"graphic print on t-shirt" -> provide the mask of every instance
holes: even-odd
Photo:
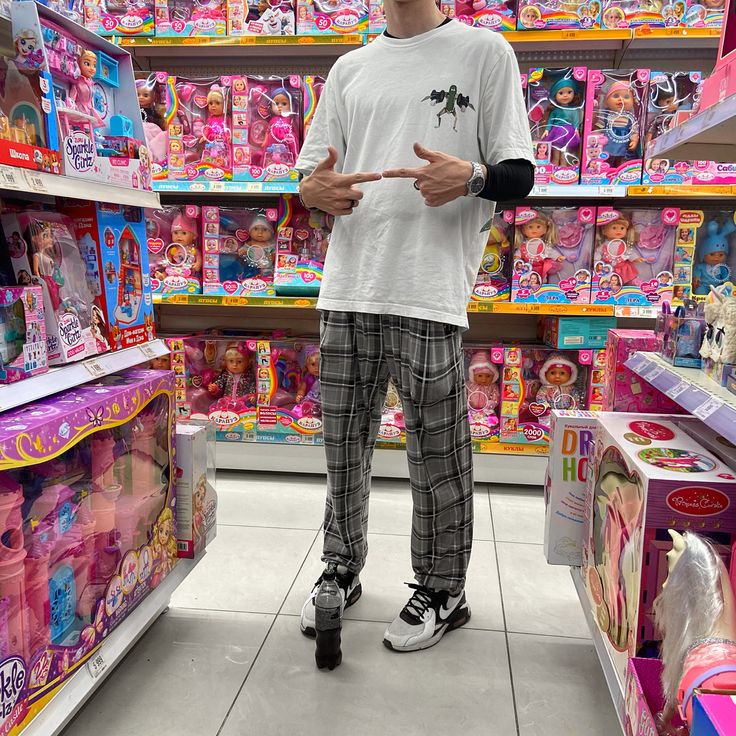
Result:
[[[454,119],[453,130],[457,132],[457,123],[458,121],[457,110],[463,113],[469,108],[475,111],[475,107],[471,102],[469,97],[458,92],[457,86],[453,84],[448,91],[442,90],[432,90],[431,94],[423,98],[421,102],[430,101],[430,105],[434,106],[438,104],[443,104],[442,108],[437,114],[437,123],[436,128],[441,127],[442,121],[442,116],[448,114],[452,115]]]

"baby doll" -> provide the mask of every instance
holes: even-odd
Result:
[[[580,397],[574,387],[578,377],[578,367],[574,362],[560,353],[556,353],[547,358],[539,370],[538,374],[541,385],[536,394],[536,402],[545,404],[551,409],[578,409]],[[546,414],[542,423],[549,424],[549,414]]]
[[[551,106],[549,110],[545,129],[541,138],[548,141],[552,147],[551,161],[553,165],[558,166],[570,163],[577,163],[577,156],[568,161],[563,161],[563,156],[568,157],[578,150],[581,141],[579,132],[583,113],[579,97],[579,90],[577,82],[573,79],[567,78],[561,78],[552,85],[549,93]]]
[[[310,345],[305,348],[304,373],[297,390],[295,413],[301,417],[309,416],[319,418],[321,414],[321,394],[319,374],[320,366],[320,358],[319,345]]]
[[[208,92],[206,100],[207,104],[207,119],[202,131],[200,142],[205,144],[202,160],[209,162],[224,168],[229,166],[229,149],[230,133],[225,114],[225,96],[223,90],[217,85],[213,85]]]
[[[542,281],[546,282],[548,275],[559,269],[559,263],[565,259],[554,247],[558,238],[554,222],[541,212],[537,212],[534,217],[517,227],[515,237],[515,243],[516,257],[531,265],[532,269],[540,276]]]
[[[694,266],[692,276],[693,293],[700,296],[710,294],[710,287],[719,287],[724,283],[731,280],[731,270],[727,262],[730,256],[731,246],[729,237],[736,229],[733,218],[729,217],[725,224],[721,225],[714,219],[709,221],[706,228],[707,236],[697,245],[696,256],[702,260]]]
[[[238,255],[244,264],[240,279],[252,278],[259,274],[265,277],[273,276],[274,262],[274,229],[270,222],[263,216],[256,216],[248,229],[249,238],[246,244],[239,248]]]
[[[606,223],[598,228],[598,240],[595,260],[604,262],[612,265],[614,272],[620,276],[623,285],[629,285],[636,282],[639,277],[639,273],[633,263],[643,262],[644,259],[637,255],[633,247],[633,240],[635,236],[635,230],[627,217],[620,213],[616,219]]]
[[[69,93],[69,100],[78,111],[90,116],[95,119],[94,127],[100,127],[104,125],[93,105],[93,79],[97,70],[97,56],[92,50],[81,49],[78,57],[80,76],[71,83]]]
[[[654,112],[654,117],[648,125],[645,134],[645,149],[651,140],[660,136],[671,127],[676,113],[681,102],[678,98],[674,79],[668,78],[654,86],[650,87],[650,114]]]
[[[494,415],[500,399],[500,393],[498,385],[499,373],[498,369],[490,360],[488,352],[480,349],[472,354],[468,369],[468,379],[466,385],[468,408],[470,412],[480,412],[487,415]]]
[[[171,226],[171,242],[182,246],[185,253],[183,264],[189,268],[191,275],[197,278],[201,276],[202,262],[202,258],[200,250],[197,245],[198,229],[196,221],[182,212],[180,212],[174,219]]]
[[[270,98],[270,106],[267,113],[271,116],[268,125],[268,132],[265,143],[264,166],[270,163],[278,163],[291,167],[295,164],[298,156],[298,146],[293,124],[296,119],[291,95],[283,86],[274,90]],[[269,101],[268,95],[264,93],[259,106],[259,113],[264,117],[265,108],[264,103]]]
[[[637,100],[634,90],[629,82],[621,81],[614,81],[605,93],[602,108],[598,110],[596,129],[603,132],[607,140],[602,149],[608,154],[606,161],[611,168],[616,168],[629,159],[637,158],[637,152],[640,136],[637,115]]]
[[[241,414],[254,407],[256,387],[251,357],[245,348],[241,348],[233,345],[226,350],[223,359],[223,370],[208,384],[208,391],[211,397],[216,398],[221,397],[210,407],[210,411],[227,411]]]

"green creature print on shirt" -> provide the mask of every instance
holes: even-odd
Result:
[[[458,92],[457,86],[453,84],[448,91],[442,90],[432,90],[431,94],[423,98],[421,102],[429,101],[432,106],[439,104],[443,104],[442,108],[437,114],[437,123],[436,128],[441,127],[442,117],[447,114],[452,115],[454,119],[453,130],[457,132],[457,123],[458,121],[457,110],[464,113],[470,108],[475,111],[474,105],[470,102],[470,98]]]

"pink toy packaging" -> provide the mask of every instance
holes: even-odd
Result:
[[[685,0],[678,0],[674,2],[667,2],[667,0],[653,0],[645,4],[637,0],[603,0],[601,12],[601,27],[605,29],[617,29],[644,26],[653,27],[677,27],[683,24],[683,19],[685,15]]]
[[[148,257],[150,266],[151,293],[171,294],[176,293],[198,294],[202,292],[202,268],[203,264],[202,241],[200,230],[200,208],[195,205],[167,206],[159,210],[145,210]]]
[[[677,228],[680,220],[680,209],[671,207],[647,210],[617,210],[611,207],[598,207],[594,260],[592,291],[592,302],[598,304],[612,304],[634,306],[660,305],[673,300],[673,278],[674,246]]]
[[[279,443],[322,444],[322,416],[319,372],[320,366],[320,355],[318,343],[302,340],[282,340],[278,341],[258,340],[256,352],[256,364],[258,384],[258,441]]]
[[[606,378],[605,374],[607,362],[606,348],[592,351],[589,373],[588,392],[587,396],[586,408],[592,411],[602,411],[606,401]]]
[[[535,209],[525,206],[518,206],[515,212],[515,237],[513,275],[511,301],[516,302],[553,303],[565,304],[590,302],[591,276],[591,262],[594,236],[595,208],[587,206],[576,208],[541,208]]]
[[[28,726],[71,675],[98,650],[101,642],[160,584],[177,563],[175,515],[173,377],[170,372],[132,370],[2,414],[0,426],[0,531],[4,540],[0,560],[0,669],[8,677],[0,695],[0,727],[4,733],[17,735]]]
[[[154,72],[135,80],[139,108],[142,119],[145,138],[151,161],[151,177],[153,181],[168,180],[169,163],[168,158],[168,124],[171,120],[174,113],[173,105],[177,99],[169,91],[167,74],[162,72]]]
[[[570,67],[562,69],[531,68],[526,78],[527,111],[536,159],[535,180],[536,184],[577,184],[580,176],[580,170],[587,70],[583,67]]]
[[[48,359],[50,365],[59,365],[95,355],[106,350],[99,338],[107,333],[104,315],[94,303],[94,295],[90,286],[87,270],[75,233],[74,223],[66,216],[54,212],[30,210],[16,214],[2,214],[2,225],[8,242],[11,262],[18,284],[40,286],[43,293],[43,311],[45,316]]]
[[[142,37],[154,35],[154,0],[84,0],[84,23],[87,28],[101,36]]]
[[[274,208],[260,209],[232,208],[204,206],[202,212],[204,274],[203,293],[236,296],[274,296],[275,227],[278,211]]]
[[[511,281],[512,259],[511,244],[513,239],[514,225],[514,208],[497,211],[492,219],[484,226],[483,230],[488,232],[488,237],[476,281],[471,294],[471,302],[486,303],[501,301],[508,301],[511,293]]]
[[[474,440],[497,440],[499,434],[501,394],[500,387],[501,374],[505,351],[501,345],[489,347],[465,347],[463,351],[466,370],[466,389],[468,416],[471,430],[471,435]]]
[[[629,660],[626,673],[624,711],[625,733],[629,736],[645,736],[658,734],[659,717],[666,704],[661,682],[662,674],[662,661],[658,659],[634,657]],[[686,724],[676,715],[673,720],[672,726],[677,730]]]
[[[699,113],[736,92],[736,14],[733,0],[725,0],[723,14],[723,20],[718,55],[713,72],[705,79],[702,87],[699,108]]]
[[[151,190],[150,161],[135,93],[131,56],[124,50],[42,5],[24,0],[10,3],[16,63],[21,68],[41,71],[48,91],[42,101],[49,120],[54,119],[54,137],[58,136],[58,145],[48,145],[62,153],[64,175],[137,189]]]
[[[692,727],[690,732],[691,736],[728,736],[733,733],[733,725],[736,720],[736,693],[731,692],[723,694],[703,693],[693,699],[692,713],[693,713]]]
[[[109,349],[118,350],[154,340],[154,321],[145,233],[144,212],[142,208],[69,199],[63,206],[63,210],[73,220],[78,241],[87,265],[87,273],[95,298],[92,322],[93,333],[100,352]]]
[[[454,14],[457,19],[469,25],[485,28],[497,31],[512,31],[516,29],[516,3],[512,0],[455,0]]]
[[[592,448],[597,416],[590,411],[578,410],[553,410],[551,414],[549,460],[545,482],[545,520],[544,551],[548,564],[580,566],[582,558],[582,539],[586,482],[588,470],[588,457]]]
[[[217,495],[215,487],[216,464],[215,457],[216,444],[214,426],[210,423],[197,424],[188,422],[179,422],[176,426],[176,456],[177,540],[178,556],[182,558],[195,558],[216,536]]]
[[[381,415],[381,423],[377,437],[377,442],[382,445],[399,445],[404,446],[406,443],[406,429],[402,401],[397,389],[391,378],[390,378]]]
[[[0,325],[3,329],[0,333],[0,384],[8,384],[48,371],[47,358],[47,349],[42,287],[32,286],[24,287],[0,287]]]
[[[684,242],[683,251],[694,244],[691,261],[693,267],[691,279],[693,298],[700,301],[705,299],[713,288],[720,288],[724,283],[736,281],[736,213],[732,210],[717,210],[713,211],[691,211],[687,229],[680,227],[680,234]]]
[[[160,37],[224,36],[227,32],[227,13],[226,0],[155,0],[155,36]]]
[[[167,151],[168,179],[187,181],[203,180],[220,181],[231,180],[233,175],[232,148],[232,125],[230,109],[230,76],[205,79],[192,80],[181,78],[169,78],[169,95],[174,98],[170,103],[173,114],[167,112],[168,128]]]
[[[317,296],[322,282],[324,262],[328,247],[334,217],[318,211],[310,211],[303,207],[298,197],[286,194],[279,200],[279,216],[277,224],[277,232],[274,279],[274,288],[277,295],[307,296]]]
[[[588,70],[581,183],[595,185],[622,184],[637,184],[641,181],[642,158],[642,127],[646,104],[646,93],[650,70],[640,69],[632,71],[606,70]]]
[[[600,3],[595,0],[573,0],[569,2],[559,3],[554,0],[519,0],[517,30],[535,30],[568,29],[573,28],[590,29],[599,28]]]
[[[376,35],[382,33],[386,28],[386,20],[383,0],[369,0],[369,16],[367,33],[371,35]],[[459,16],[459,11],[455,11],[455,5],[469,5],[470,3],[461,3],[454,0],[435,0],[438,7],[443,13],[449,17]],[[498,4],[495,0],[477,0],[477,4],[489,7]]]
[[[507,346],[504,350],[504,358],[501,391],[501,414],[500,441],[535,444],[547,444],[549,440],[549,429],[552,409],[579,409],[585,406],[588,379],[587,368],[592,359],[592,351],[559,351],[542,347]]]
[[[731,470],[673,422],[657,415],[602,413],[599,418],[586,493],[586,513],[583,552],[583,576],[593,613],[620,684],[624,683],[628,659],[659,638],[652,617],[652,605],[667,575],[666,553],[673,547],[667,529],[685,531],[697,524],[698,533],[709,538],[724,555],[724,562],[728,568],[731,547],[736,539],[736,509],[730,500],[736,490],[736,478]]]
[[[369,0],[297,0],[297,34],[356,34],[368,32]]]
[[[725,0],[687,0],[687,8],[684,20],[684,25],[691,27],[696,27],[719,28],[723,25],[724,17]]]
[[[662,345],[661,338],[651,330],[625,329],[616,328],[609,331],[606,356],[604,403],[602,408],[606,411],[650,413],[680,414],[684,411],[664,394],[660,392],[625,366],[626,361],[636,352],[660,352]]]
[[[320,76],[312,75],[305,75],[303,79],[304,92],[303,107],[303,139],[306,139],[308,133],[310,128],[320,99],[325,85],[325,78]]]
[[[232,77],[234,179],[240,181],[296,181],[299,175],[294,168],[299,153],[302,137],[303,93],[301,77],[292,74],[289,78],[275,77]]]
[[[296,31],[295,8],[296,0],[231,0],[227,0],[228,32],[229,36],[254,35],[283,36],[294,36]]]

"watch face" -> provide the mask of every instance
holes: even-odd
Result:
[[[482,175],[476,179],[473,179],[470,184],[470,192],[476,195],[483,191],[484,185],[484,181]]]

